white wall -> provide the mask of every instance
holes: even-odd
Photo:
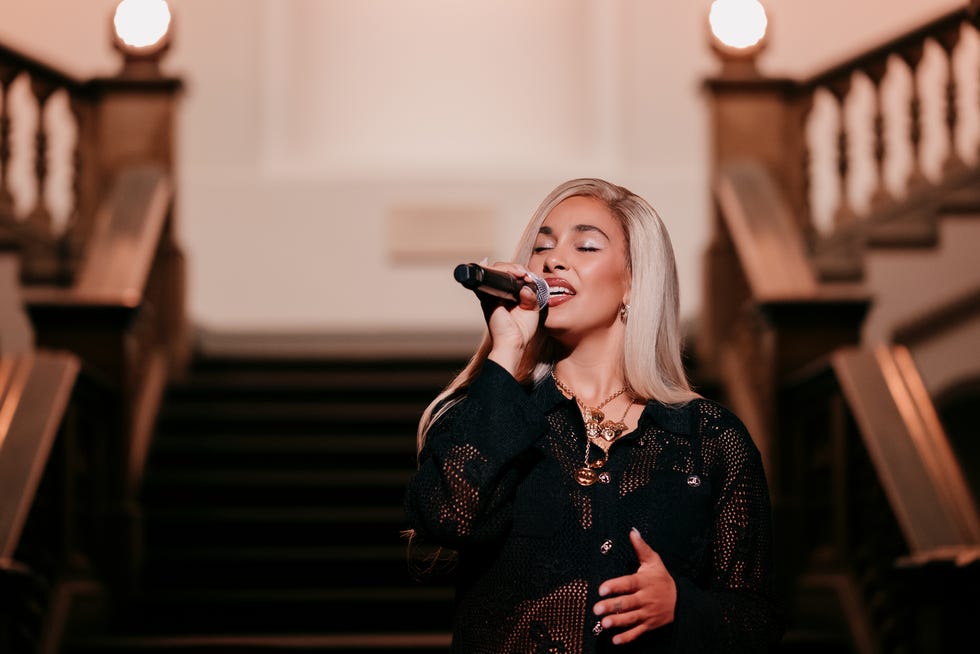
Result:
[[[708,231],[706,112],[699,82],[717,67],[708,49],[704,24],[708,0],[288,0],[170,0],[176,16],[176,39],[164,67],[188,82],[180,129],[180,221],[189,262],[191,315],[198,324],[217,330],[407,330],[479,328],[480,320],[472,298],[451,282],[452,258],[406,263],[388,257],[387,228],[392,212],[403,207],[462,207],[461,215],[485,212],[496,217],[484,252],[492,258],[507,258],[527,217],[551,187],[572,176],[602,176],[635,189],[657,207],[671,231],[679,263],[684,315],[693,316],[699,305],[701,255]],[[770,1],[772,43],[759,64],[769,73],[804,74],[965,2],[954,0]],[[83,76],[110,73],[119,65],[109,45],[109,16],[116,0],[0,0],[0,40]]]

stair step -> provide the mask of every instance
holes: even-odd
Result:
[[[280,435],[260,434],[168,434],[153,446],[158,450],[176,451],[181,453],[207,451],[215,451],[223,454],[236,451],[279,452],[311,452],[320,451],[333,453],[368,452],[415,452],[415,438],[395,435],[363,435],[352,432],[344,435],[320,433]]]
[[[62,649],[63,654],[98,654],[102,652],[223,652],[260,652],[264,654],[284,654],[294,652],[356,652],[360,654],[447,654],[452,636],[447,632],[434,633],[399,633],[385,634],[365,633],[254,635],[219,634],[122,636],[75,638]]]
[[[440,389],[446,386],[461,366],[441,366],[424,369],[364,369],[362,364],[348,364],[343,366],[324,368],[311,367],[303,368],[249,366],[196,370],[185,380],[173,385],[169,390],[175,398],[185,395],[197,397],[236,391],[248,393],[263,392],[279,393],[366,392],[373,394],[400,393],[416,394],[423,390]]]
[[[400,504],[383,507],[374,506],[352,507],[312,507],[290,506],[278,507],[256,506],[222,507],[191,506],[180,508],[151,508],[145,516],[146,541],[149,548],[196,544],[203,547],[242,546],[288,546],[299,544],[310,546],[324,546],[337,544],[341,534],[352,542],[388,544],[401,541],[401,532],[408,524]]]
[[[64,652],[74,654],[102,651],[280,651],[446,652],[453,600],[452,569],[442,564],[422,577],[421,570],[430,567],[434,548],[407,544],[403,504],[406,487],[416,468],[415,431],[424,408],[464,365],[463,360],[372,362],[224,359],[196,361],[186,379],[168,388],[158,418],[141,489],[144,549],[137,590],[102,638],[74,639]]]
[[[384,505],[401,506],[408,481],[414,472],[409,469],[402,470],[300,469],[293,470],[231,469],[196,470],[149,470],[146,476],[142,497],[147,503],[156,505],[182,503],[201,505],[239,506],[243,505],[264,506],[303,506]]]
[[[911,219],[885,221],[869,227],[866,244],[874,247],[929,248],[936,246],[939,240],[939,228],[935,217],[931,216]]]
[[[124,624],[135,632],[194,633],[233,632],[244,634],[288,632],[317,625],[317,629],[329,632],[369,631],[375,633],[415,631],[446,631],[450,628],[453,591],[445,587],[432,588],[419,586],[414,588],[398,587],[360,587],[317,589],[278,588],[188,589],[149,592],[132,599]]]
[[[366,469],[362,470],[340,469],[303,469],[289,470],[267,469],[229,469],[152,471],[147,480],[153,484],[174,487],[190,486],[199,487],[295,488],[302,489],[317,487],[335,487],[356,488],[366,486],[405,486],[412,474],[413,470],[388,470]]]
[[[409,561],[408,550],[405,544],[381,545],[347,544],[342,545],[315,547],[255,547],[187,548],[155,549],[146,555],[141,584],[148,590],[175,588],[270,588],[287,586],[291,588],[325,588],[356,585],[363,588],[394,585],[409,587],[417,583],[415,571]]]
[[[787,630],[777,648],[778,654],[856,654],[854,648],[847,637],[834,633],[829,633],[817,630],[796,630]]]
[[[254,420],[273,423],[320,422],[329,424],[346,423],[361,425],[396,421],[416,423],[425,407],[422,403],[398,401],[372,402],[367,398],[360,402],[336,401],[324,397],[314,401],[250,401],[246,399],[237,399],[197,403],[183,402],[165,406],[161,413],[162,425],[180,421],[193,421],[233,423],[245,420]]]
[[[156,468],[197,468],[234,465],[247,468],[262,465],[268,467],[303,467],[320,466],[327,468],[341,464],[353,467],[371,466],[381,468],[414,469],[416,464],[415,437],[407,432],[399,435],[324,434],[318,433],[301,435],[235,434],[160,434],[151,449],[151,464]]]

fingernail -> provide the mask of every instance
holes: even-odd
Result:
[[[639,531],[636,527],[632,527],[631,529],[631,533],[633,533],[639,536],[641,535]]]
[[[600,587],[598,593],[600,597],[604,597],[608,594],[608,590],[604,587]]]
[[[595,615],[599,616],[603,614],[604,612],[603,608],[601,604],[596,604],[598,605],[595,605],[593,610]]]

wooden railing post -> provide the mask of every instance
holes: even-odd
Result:
[[[812,105],[812,97],[799,93],[794,81],[778,78],[731,79],[717,76],[706,81],[706,86],[710,97],[712,154],[711,158],[712,178],[727,163],[748,160],[763,164],[790,203],[793,214],[804,233],[811,233],[808,197],[809,162],[804,127]]]
[[[174,78],[159,78],[139,79],[117,77],[96,79],[89,83],[95,104],[94,137],[98,144],[97,168],[101,179],[111,180],[122,168],[154,163],[172,175],[175,159],[175,122],[177,105],[181,89],[181,80]]]

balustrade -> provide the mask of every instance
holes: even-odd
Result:
[[[77,272],[83,251],[93,229],[98,202],[116,174],[130,166],[155,163],[170,171],[173,163],[172,116],[181,81],[160,76],[142,77],[131,75],[81,81],[0,44],[0,228],[15,234],[22,248],[22,277],[26,283],[71,286]],[[146,137],[150,123],[156,123],[161,131]],[[53,175],[56,170],[67,174]]]
[[[720,78],[708,81],[714,106],[716,138],[722,142],[716,153],[717,170],[728,161],[747,158],[764,162],[781,185],[806,234],[834,232],[873,217],[900,202],[928,194],[934,187],[960,184],[980,163],[980,135],[975,127],[980,121],[980,94],[966,93],[980,81],[980,2],[956,10],[909,34],[890,41],[859,56],[804,80],[767,78],[758,74],[738,79]],[[759,139],[733,138],[724,132],[744,128],[749,110],[776,116],[768,136],[783,147],[777,155]],[[847,111],[853,103],[862,101],[862,88],[856,83],[860,77],[871,85],[871,108],[866,116]],[[826,130],[810,129],[815,121],[836,122],[833,144],[815,141]],[[904,99],[885,92],[900,87],[903,76],[908,78],[908,91]],[[942,93],[931,93],[924,89],[942,75]],[[888,184],[888,171],[908,170],[897,183]],[[815,101],[826,92],[834,99],[833,106]],[[858,178],[858,169],[871,171],[871,179]],[[774,97],[782,107],[781,113],[769,106]],[[937,143],[934,135],[943,135],[946,144]],[[942,160],[935,161],[934,152],[942,151]],[[942,65],[932,66],[940,56]]]

